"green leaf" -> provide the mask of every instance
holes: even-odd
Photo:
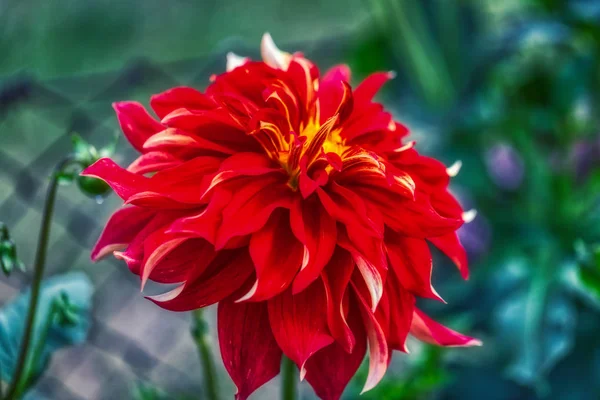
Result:
[[[544,395],[549,389],[546,379],[553,367],[569,353],[574,344],[576,321],[576,309],[571,299],[559,290],[551,289],[543,282],[541,283],[534,277],[529,286],[513,292],[509,297],[496,308],[494,318],[495,337],[503,338],[497,352],[508,362],[507,372],[510,377],[521,384],[535,388],[539,395]]]
[[[38,354],[33,354],[29,361],[34,363],[26,375],[26,382],[30,385],[39,377],[53,352],[63,347],[81,343],[86,339],[90,324],[91,299],[93,291],[92,285],[86,275],[80,272],[74,272],[49,278],[42,283],[31,348],[40,350]],[[0,363],[2,367],[0,373],[0,381],[9,382],[12,378],[17,360],[30,298],[30,289],[28,289],[0,309]],[[74,324],[66,324],[56,317],[57,301],[69,305],[69,312],[75,314]],[[45,336],[45,342],[40,342]]]

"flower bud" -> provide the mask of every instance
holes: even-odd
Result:
[[[6,276],[9,276],[13,269],[16,267],[24,271],[24,266],[20,261],[17,256],[16,245],[10,237],[9,231],[5,224],[0,222],[0,267]]]
[[[82,169],[87,168],[101,158],[111,156],[114,152],[116,145],[116,140],[105,148],[98,150],[87,142],[80,136],[75,133],[72,137],[73,147],[73,153],[76,161]],[[74,172],[64,171],[60,178],[68,182],[75,180],[80,190],[86,195],[98,199],[100,199],[109,194],[111,189],[104,181],[91,177],[84,177]]]

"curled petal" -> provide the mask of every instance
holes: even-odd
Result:
[[[108,158],[102,158],[84,170],[81,174],[83,176],[95,177],[104,181],[113,189],[118,196],[125,200],[149,187],[149,178],[132,173],[120,167],[112,160]]]
[[[315,353],[305,364],[306,372],[306,379],[313,388],[318,396],[324,400],[338,400],[341,396],[345,388],[356,372],[361,364],[366,352],[367,340],[364,326],[359,313],[356,309],[349,313],[349,324],[354,337],[356,338],[356,343],[351,352],[347,352],[341,344],[335,342]]]
[[[386,292],[389,303],[389,314],[387,338],[389,348],[402,351],[408,353],[406,345],[406,340],[411,326],[415,302],[415,296],[401,286],[394,274],[389,274],[386,283]]]
[[[269,381],[279,373],[282,353],[274,337],[270,327],[267,306],[264,302],[252,303],[236,303],[230,300],[226,300],[219,303],[218,310],[218,329],[220,352],[226,369],[237,388],[236,400],[245,400],[257,389],[265,383]]]
[[[141,104],[136,102],[129,101],[113,103],[113,107],[117,115],[120,126],[128,140],[136,150],[143,153],[143,144],[147,139],[156,133],[165,129],[160,123],[152,118]]]
[[[182,212],[179,210],[171,210],[161,211],[151,210],[153,215],[137,233],[133,239],[128,245],[125,251],[114,251],[114,257],[125,261],[132,272],[136,274],[140,274],[140,269],[144,256],[144,243],[149,236],[155,232],[158,231],[164,232],[175,219],[182,217]]]
[[[242,176],[257,176],[275,172],[280,172],[280,169],[275,166],[271,160],[262,154],[252,153],[236,153],[224,160],[221,164],[216,174],[211,180],[210,184],[206,190],[206,193],[218,185],[229,180]]]
[[[290,208],[292,203],[291,194],[288,187],[280,182],[278,177],[264,177],[260,179],[248,179],[242,184],[232,187],[236,194],[223,210],[222,215],[222,221],[216,236],[215,247],[219,249],[226,245],[229,240],[237,236],[247,235],[259,230],[264,226],[275,209],[282,208]]]
[[[375,310],[383,294],[383,285],[387,272],[387,262],[381,241],[375,238],[370,237],[358,238],[359,237],[351,238],[349,234],[356,235],[353,233],[346,233],[342,231],[338,235],[338,245],[348,251],[352,256],[357,268],[365,283],[369,293],[368,298],[371,310]]]
[[[215,107],[214,101],[208,96],[195,89],[188,87],[176,87],[151,97],[150,105],[159,118],[163,118],[173,111],[183,108],[190,110],[198,110],[211,109]]]
[[[432,260],[429,248],[425,240],[400,235],[392,231],[386,232],[386,247],[391,266],[401,285],[406,289],[421,297],[430,298],[444,302],[440,295],[436,292],[431,283],[432,271]]]
[[[385,333],[370,308],[369,304],[357,288],[353,282],[352,284],[355,290],[356,297],[358,300],[360,310],[367,335],[369,347],[369,370],[366,382],[361,393],[368,391],[375,387],[382,379],[387,369],[389,362],[389,354],[387,342],[385,337]]]
[[[120,209],[112,215],[102,232],[91,253],[91,260],[97,261],[116,250],[124,249],[135,237],[139,232],[150,220],[153,216],[153,212],[137,207],[126,207]]]
[[[187,280],[193,274],[198,274],[206,268],[215,256],[210,245],[201,239],[167,239],[169,235],[150,235],[144,242],[144,252],[145,258],[140,267],[140,273],[142,280],[142,290],[147,279],[166,284],[180,283]]]
[[[226,154],[232,154],[237,151],[229,147],[225,144],[214,142],[201,136],[196,135],[174,128],[168,128],[154,135],[145,142],[144,147],[145,151],[172,151],[182,149],[194,149],[197,155],[204,151],[205,153],[216,152]]]
[[[176,166],[182,163],[182,161],[172,154],[162,151],[150,151],[150,152],[143,154],[131,163],[127,169],[127,171],[137,174],[144,174],[150,172],[155,172],[164,169]],[[160,135],[158,134],[154,136]]]
[[[347,290],[354,267],[354,262],[350,254],[338,246],[334,254],[323,271],[321,276],[325,289],[327,304],[327,317],[329,330],[334,338],[345,351],[349,353],[352,352],[356,341],[352,331],[347,322],[348,304],[349,299]]]
[[[353,102],[352,89],[346,81],[342,80],[333,80],[333,77],[331,81],[323,80],[320,83],[320,89],[318,95],[319,101],[320,117],[321,123],[325,122],[326,120],[335,115],[339,115],[339,119],[336,123],[339,125],[346,121],[353,111]]]
[[[448,176],[453,177],[457,176],[459,172],[462,167],[462,161],[460,160],[456,160],[451,166],[446,169],[446,174],[447,172]]]
[[[389,80],[394,78],[397,75],[392,71],[387,72],[379,72],[369,75],[354,91],[354,96],[357,103],[362,103],[362,104],[370,102],[383,85]]]
[[[325,74],[321,79],[321,85],[325,82],[336,82],[341,81],[350,82],[351,76],[351,71],[348,65],[344,64],[340,64],[335,66],[328,70]]]
[[[247,57],[243,57],[236,54],[232,52],[228,52],[226,56],[226,71],[229,72],[242,65],[251,60]]]
[[[292,58],[290,54],[282,51],[277,47],[269,33],[265,33],[262,38],[261,45],[261,55],[264,62],[268,65],[274,68],[285,70],[287,69]]]
[[[331,183],[331,190],[327,192],[321,188],[317,188],[316,192],[322,204],[330,215],[335,219],[348,227],[348,229],[355,229],[359,230],[365,234],[383,238],[383,226],[379,224],[369,216],[368,211],[363,198],[351,190],[340,186],[336,183]]]
[[[146,297],[162,308],[173,311],[187,311],[201,308],[219,302],[234,293],[244,285],[253,273],[253,264],[246,249],[224,251],[223,249],[205,268],[194,268],[184,283],[169,292],[155,296]]]
[[[300,369],[300,379],[302,380],[306,372],[305,363],[314,353],[333,342],[333,338],[327,333],[327,319],[325,313],[317,313],[313,311],[324,309],[326,304],[325,294],[322,282],[317,281],[300,293],[293,295],[289,289],[268,301],[268,306],[270,323],[275,338],[279,346],[288,357],[297,364]]]
[[[219,166],[221,159],[214,157],[197,157],[176,167],[160,171],[149,178],[128,171],[120,167],[110,159],[106,158],[101,159],[83,171],[81,176],[91,176],[104,180],[126,203],[151,207],[175,208],[180,207],[187,207],[192,204],[202,204],[202,190],[190,191],[190,184],[198,185],[206,175],[213,173]]]
[[[479,340],[462,334],[446,327],[433,320],[420,310],[415,307],[410,333],[418,339],[424,342],[441,346],[450,347],[458,347],[481,346],[482,342]]]
[[[463,224],[462,218],[446,217],[441,215],[433,208],[428,195],[417,190],[415,196],[415,200],[401,200],[391,204],[389,197],[383,192],[365,186],[357,187],[352,188],[359,196],[378,208],[384,219],[386,226],[397,232],[407,236],[425,238],[443,235],[456,230]]]
[[[456,232],[436,237],[428,238],[429,241],[453,261],[459,270],[463,279],[468,279],[469,275],[467,256],[465,249],[464,249]]]
[[[316,90],[318,75],[318,71],[312,63],[306,59],[301,57],[293,57],[290,62],[287,71],[292,85],[298,94],[300,101],[299,103],[307,110],[311,108],[316,98]]]
[[[229,111],[222,107],[208,110],[192,110],[185,108],[180,108],[171,112],[162,118],[161,123],[169,127],[192,131],[200,128],[212,126],[212,130],[220,128],[225,131],[229,128],[233,128],[243,130],[244,127],[242,123],[232,115]]]
[[[156,231],[145,240],[144,245],[144,259],[140,269],[141,281],[141,290],[143,291],[146,283],[152,272],[165,257],[184,242],[186,238],[174,238],[170,235],[160,231]]]
[[[290,221],[292,230],[297,239],[302,242],[305,248],[305,259],[300,270],[293,283],[293,293],[297,293],[303,290],[315,280],[320,274],[322,269],[329,261],[335,249],[337,236],[336,222],[329,215],[318,202],[302,201],[297,198],[290,210]]]
[[[289,224],[289,214],[283,210],[276,210],[262,229],[254,233],[250,240],[249,249],[256,271],[256,282],[250,291],[239,300],[261,301],[271,298],[284,291],[291,283],[302,263],[304,254],[303,245],[294,237]]]
[[[169,233],[173,233],[188,237],[197,237],[202,238],[213,244],[215,243],[218,230],[222,220],[221,211],[231,199],[232,193],[225,190],[216,190],[209,203],[202,211],[197,214],[178,219],[170,227]]]

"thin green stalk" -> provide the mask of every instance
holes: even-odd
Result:
[[[193,311],[194,320],[193,335],[198,349],[201,362],[203,368],[206,397],[209,400],[219,400],[216,372],[215,366],[211,350],[211,341],[208,329],[208,326],[204,318],[203,308]]]
[[[32,340],[40,289],[44,270],[50,230],[58,183],[58,179],[61,172],[75,161],[71,156],[58,164],[52,174],[50,184],[47,190],[46,198],[43,212],[34,267],[28,311],[24,333],[21,343],[18,359],[13,377],[7,391],[6,400],[16,400],[19,395],[18,391],[22,380],[24,376],[29,355],[29,350]]]
[[[36,345],[31,353],[25,370],[29,372],[25,376],[21,381],[16,392],[16,397],[20,398],[24,391],[29,385],[31,380],[34,376],[32,374],[34,366],[40,365],[40,362],[48,335],[54,321],[56,314],[57,307],[55,302],[53,301],[50,307],[50,309],[43,327],[41,335],[38,339]]]
[[[281,373],[282,377],[282,400],[297,400],[297,380],[298,380],[296,371],[297,371],[296,367],[292,361],[288,358],[284,356],[283,358],[282,365]]]

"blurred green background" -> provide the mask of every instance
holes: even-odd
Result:
[[[204,89],[209,75],[223,70],[226,51],[257,57],[261,34],[270,32],[281,49],[303,52],[324,70],[338,62],[351,65],[354,83],[376,70],[395,70],[398,74],[378,98],[409,126],[422,154],[434,155],[449,165],[460,159],[463,165],[451,188],[466,208],[478,209],[478,217],[459,232],[471,260],[472,277],[466,284],[443,257],[438,257],[434,274],[435,285],[449,305],[423,304],[437,318],[484,340],[482,349],[441,349],[410,343],[412,355],[396,355],[385,380],[363,399],[459,399],[463,400],[556,399],[592,400],[600,398],[600,65],[600,0],[263,0],[251,2],[239,0],[20,1],[0,1],[0,219],[10,227],[25,265],[31,265],[45,179],[51,168],[70,149],[69,135],[74,131],[98,147],[110,144],[117,126],[109,103],[119,100],[148,101],[149,95],[182,83]],[[124,398],[159,399],[197,396],[201,375],[194,351],[167,351],[175,328],[190,349],[190,316],[174,317],[144,303],[125,267],[114,262],[91,265],[86,256],[108,214],[119,204],[113,197],[98,206],[68,187],[60,200],[48,275],[83,269],[96,288],[88,350],[57,353],[31,394],[31,398],[68,399]],[[27,273],[0,279],[0,304],[6,302],[30,281]],[[99,356],[106,368],[89,367],[82,378],[68,366]],[[367,373],[363,367],[344,395],[348,399],[357,398]],[[118,367],[128,372],[120,379],[104,379],[115,366],[113,358],[122,359]],[[117,149],[119,160],[132,160],[132,152],[122,140]],[[140,318],[143,313],[146,330],[122,329]],[[146,342],[148,331],[155,335],[153,346],[142,346],[130,355],[137,342]],[[271,398],[277,390],[267,387],[254,398]],[[303,386],[302,398],[312,398],[311,390]],[[129,345],[115,348],[113,341],[123,340]],[[123,301],[124,290],[137,298]],[[230,385],[223,384],[225,393],[233,393]],[[169,373],[159,372],[167,364]]]

